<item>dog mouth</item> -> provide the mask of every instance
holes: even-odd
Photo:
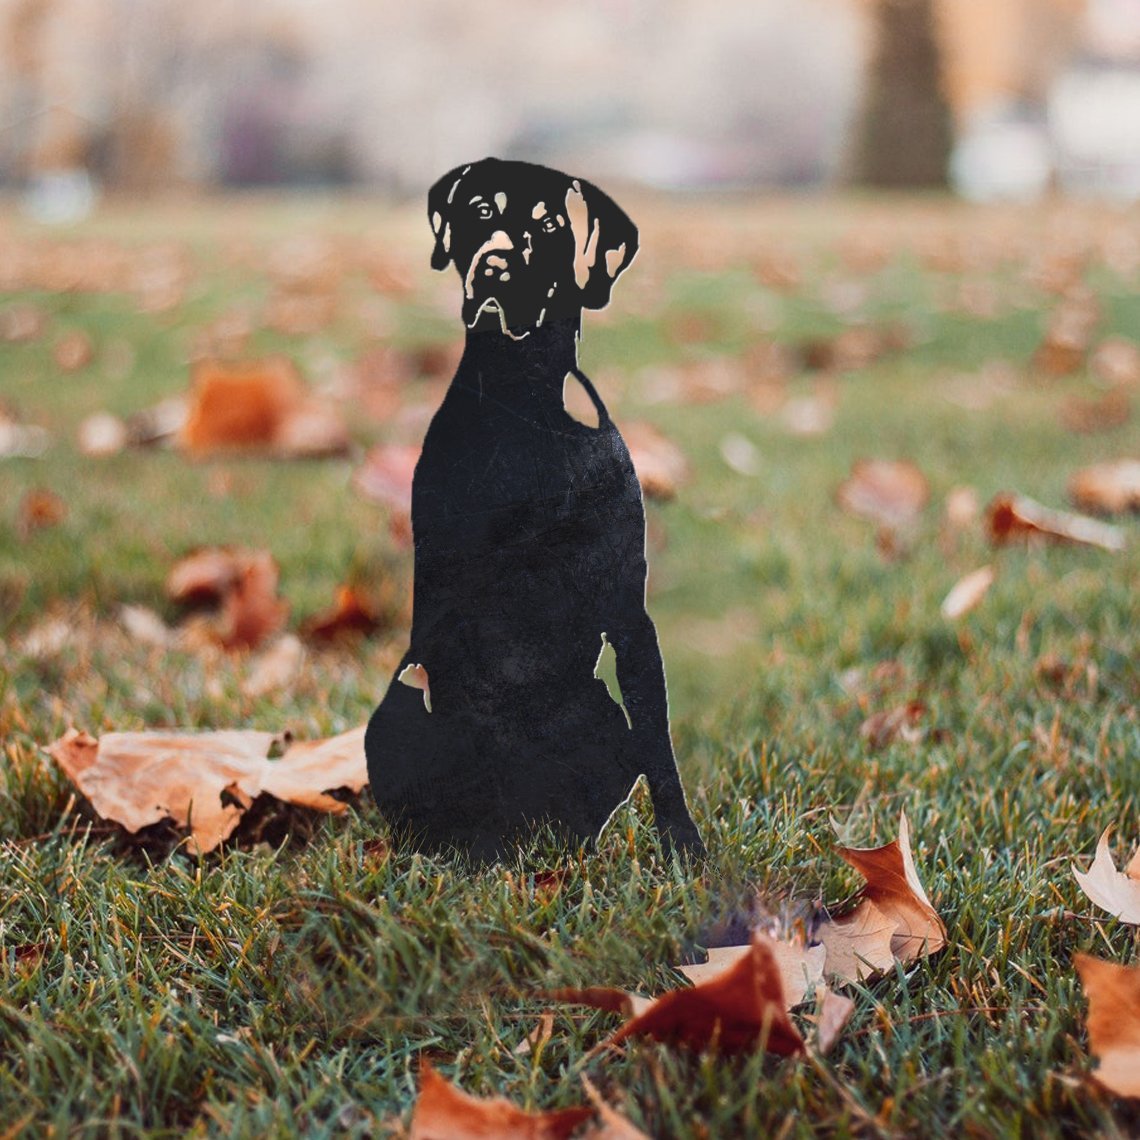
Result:
[[[528,336],[531,330],[527,329],[517,333],[511,330],[508,324],[506,311],[497,296],[493,295],[484,299],[478,306],[471,318],[464,320],[468,328],[475,328],[485,313],[493,317],[497,317],[500,329],[503,334],[514,340],[521,340]],[[537,323],[541,326],[542,320],[541,314]]]

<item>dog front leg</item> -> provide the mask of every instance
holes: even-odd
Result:
[[[643,611],[641,619],[605,632],[615,651],[617,676],[634,738],[632,752],[648,780],[657,825],[665,846],[697,857],[705,855],[704,844],[690,814],[680,779],[669,731],[666,681],[656,631],[651,619]]]

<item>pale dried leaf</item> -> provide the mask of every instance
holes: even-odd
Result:
[[[915,464],[908,461],[871,460],[858,460],[854,465],[851,474],[837,491],[837,501],[845,511],[869,519],[889,528],[898,528],[913,523],[919,516],[929,497],[929,486],[925,477]]]
[[[170,629],[158,614],[146,607],[134,605],[123,605],[120,609],[120,620],[128,635],[136,642],[157,648],[169,648],[175,640],[174,631]]]
[[[298,676],[304,660],[304,649],[299,639],[291,634],[284,634],[252,661],[247,675],[241,686],[242,692],[248,697],[257,698],[286,687]]]
[[[1111,828],[1107,828],[1099,839],[1094,860],[1087,872],[1082,872],[1074,865],[1073,872],[1078,884],[1091,901],[1119,920],[1129,924],[1140,925],[1140,848],[1134,855],[1129,865],[1123,872],[1116,869],[1108,843]]]
[[[941,606],[941,614],[948,620],[955,620],[977,607],[981,602],[996,578],[996,572],[992,566],[986,565],[962,577],[948,593]]]
[[[817,1019],[817,1052],[824,1057],[831,1051],[854,1011],[855,1003],[852,999],[836,993],[824,987],[819,996]]]
[[[987,509],[987,528],[991,542],[1000,545],[1016,539],[1037,539],[1094,546],[1113,552],[1119,552],[1125,548],[1125,534],[1118,528],[1088,517],[1050,509],[1025,496],[1009,493],[1001,493],[992,500]]]
[[[73,729],[46,749],[102,817],[118,823],[132,833],[168,818],[191,833],[191,850],[202,853],[212,850],[233,832],[246,808],[263,792],[284,801],[334,813],[344,811],[344,803],[326,793],[343,787],[357,793],[367,781],[362,727],[328,740],[293,744],[280,760],[268,760],[269,751],[283,740],[278,734],[249,730],[230,730],[188,733],[154,731],[105,734],[100,740]]]
[[[90,457],[100,457],[115,454],[122,450],[128,442],[129,436],[127,424],[116,416],[106,412],[97,412],[85,418],[79,426],[77,438],[78,446],[81,453]]]
[[[926,705],[919,701],[910,701],[905,704],[877,712],[866,718],[860,728],[860,736],[873,749],[881,749],[899,740],[909,744],[915,744],[921,741],[923,734],[922,722],[928,711]]]
[[[1140,966],[1125,966],[1101,960],[1085,954],[1075,954],[1074,961],[1089,1003],[1087,1022],[1090,1052],[1101,1062],[1093,1074],[1094,1079],[1111,1092],[1123,1097],[1140,1098]]]
[[[860,982],[877,973],[885,972],[893,967],[895,960],[892,943],[900,924],[897,918],[889,917],[870,900],[865,898],[849,913],[823,923],[815,935],[826,951],[824,971],[827,976],[840,978],[844,981]]]
[[[1084,510],[1112,514],[1130,511],[1140,511],[1140,459],[1121,459],[1116,461],[1094,465],[1077,471],[1068,482],[1068,494],[1074,504]]]

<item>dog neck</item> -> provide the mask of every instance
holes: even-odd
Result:
[[[531,382],[547,380],[557,383],[560,393],[562,382],[567,372],[578,368],[578,343],[580,331],[580,314],[574,316],[551,321],[530,329],[525,336],[512,337],[499,330],[468,330],[460,370],[477,369],[485,379],[508,381],[525,379]]]

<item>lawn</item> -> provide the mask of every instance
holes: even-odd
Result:
[[[263,697],[244,694],[247,655],[147,646],[123,631],[119,607],[142,604],[177,622],[163,582],[178,556],[207,543],[267,548],[278,562],[292,629],[329,605],[340,583],[406,597],[412,556],[392,538],[387,509],[354,491],[350,477],[370,444],[418,441],[458,335],[459,281],[429,271],[430,231],[419,207],[307,197],[110,205],[76,230],[37,231],[6,206],[0,224],[0,316],[31,304],[43,325],[23,341],[0,340],[0,408],[51,433],[43,456],[0,460],[0,1136],[399,1135],[409,1122],[421,1057],[469,1092],[545,1109],[584,1103],[581,1074],[651,1136],[1126,1136],[1140,1131],[1140,1112],[1090,1083],[1084,1000],[1071,959],[1080,950],[1123,964],[1137,960],[1137,931],[1096,911],[1071,877],[1111,824],[1119,863],[1140,843],[1140,525],[1126,517],[1123,554],[1061,544],[991,549],[981,517],[953,526],[943,508],[949,491],[971,486],[981,505],[1005,489],[1063,508],[1068,478],[1082,465],[1140,453],[1136,414],[1074,432],[1074,411],[1103,400],[1107,381],[1084,361],[1061,377],[1034,363],[1048,315],[1083,288],[1099,308],[1091,345],[1140,330],[1140,215],[1080,205],[980,210],[938,199],[630,200],[642,247],[604,314],[587,314],[581,358],[621,426],[647,421],[683,449],[691,469],[671,500],[649,502],[650,610],[661,634],[679,765],[710,859],[694,869],[662,857],[647,796],[638,792],[591,851],[565,855],[537,844],[514,864],[476,871],[394,849],[367,791],[338,818],[262,812],[220,852],[199,859],[158,840],[131,842],[94,816],[42,750],[68,729],[288,728],[304,739],[349,730],[371,714],[407,641],[398,621],[367,641],[310,650],[296,683]],[[857,1010],[831,1055],[812,1061],[682,1054],[647,1042],[592,1055],[614,1018],[562,1006],[546,1045],[520,1053],[557,986],[614,985],[652,994],[684,984],[673,967],[753,906],[782,917],[847,898],[861,883],[834,850],[893,840],[905,808],[920,876],[950,935],[943,953],[850,989]],[[99,410],[128,417],[188,388],[191,356],[232,341],[246,358],[282,352],[348,412],[355,446],[350,457],[297,462],[245,457],[195,462],[161,447],[88,457],[75,444],[81,422]],[[889,542],[834,497],[857,458],[912,459],[928,479],[931,496],[917,523]],[[354,366],[395,346],[412,363],[395,411],[360,401],[374,371]],[[920,733],[875,747],[859,731],[867,716],[912,700],[924,703]],[[988,563],[998,578],[976,610],[951,623],[939,605],[959,577]],[[27,529],[19,504],[35,488],[53,491],[67,508],[57,525]],[[835,360],[850,329],[894,329],[883,352]],[[54,358],[61,337],[86,333],[93,359],[68,372]],[[276,303],[291,290],[320,294],[315,319],[292,320]],[[772,376],[773,345],[785,347],[791,374]],[[797,431],[795,411],[822,418],[814,435]]]

